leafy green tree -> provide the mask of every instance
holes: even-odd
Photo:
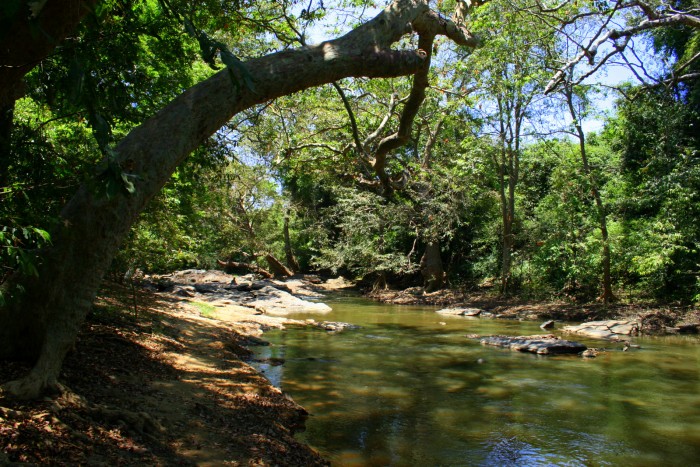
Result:
[[[654,297],[674,297],[686,300],[697,298],[698,247],[699,232],[695,221],[697,214],[699,182],[697,141],[692,128],[694,117],[690,108],[662,91],[639,94],[634,101],[621,101],[618,118],[610,122],[606,128],[605,136],[613,147],[621,153],[624,196],[619,205],[625,234],[625,242],[622,249],[628,273],[627,282]]]
[[[520,14],[517,9],[503,11],[499,2],[492,2],[481,9],[474,21],[476,30],[489,35],[489,41],[467,58],[468,69],[478,69],[478,75],[475,79],[477,90],[474,97],[479,103],[476,114],[485,125],[484,132],[489,133],[498,143],[498,150],[491,153],[497,176],[501,210],[501,294],[509,294],[513,289],[512,266],[512,257],[516,239],[515,227],[517,223],[516,202],[517,186],[521,176],[520,161],[525,138],[533,133],[532,122],[542,110],[542,93],[544,84],[549,77],[545,52],[552,47],[553,34],[546,23],[541,22],[534,16],[527,17]]]
[[[275,98],[350,76],[385,77],[414,74],[425,70],[426,50],[431,50],[436,35],[445,35],[462,45],[471,46],[476,43],[466,29],[431,12],[427,4],[398,0],[376,17],[342,37],[316,46],[278,52],[242,63],[217,44],[209,42],[200,34],[196,34],[207,59],[213,59],[217,51],[228,67],[179,95],[157,113],[130,131],[111,151],[105,178],[112,177],[125,188],[113,197],[98,197],[84,184],[63,209],[56,233],[52,237],[52,247],[42,250],[38,270],[40,279],[15,274],[2,287],[22,286],[26,291],[22,298],[6,305],[0,311],[0,355],[38,358],[34,367],[26,378],[5,384],[5,390],[20,396],[35,397],[46,389],[55,387],[64,356],[72,344],[100,283],[120,245],[139,214],[187,156],[239,112]],[[411,31],[418,34],[422,48],[395,50],[390,47]],[[14,22],[29,29],[26,16],[17,15]]]
[[[563,92],[575,132],[575,137],[578,141],[578,151],[584,175],[587,179],[587,183],[595,204],[602,243],[602,293],[599,298],[605,305],[616,299],[612,287],[611,264],[611,251],[608,227],[608,213],[599,186],[599,175],[595,173],[589,159],[582,119],[584,118],[585,102],[576,94],[573,86],[566,85]]]

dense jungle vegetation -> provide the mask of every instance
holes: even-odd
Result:
[[[541,299],[653,301],[695,303],[700,299],[700,113],[700,32],[696,0],[633,2],[604,1],[552,2],[505,0],[471,3],[449,1],[427,2],[437,15],[469,30],[476,40],[439,36],[425,41],[418,19],[395,47],[429,59],[420,70],[350,71],[321,85],[294,82],[308,78],[289,74],[280,79],[279,99],[269,100],[250,59],[279,51],[290,54],[368,23],[385,5],[369,1],[277,2],[158,0],[110,0],[94,3],[78,27],[45,56],[34,61],[12,99],[4,98],[0,124],[0,258],[3,306],[21,299],[26,276],[66,283],[93,274],[74,265],[61,279],[46,265],[79,255],[111,255],[85,241],[62,256],[43,257],[41,252],[59,250],[76,218],[90,228],[93,216],[112,216],[114,224],[94,224],[94,231],[108,238],[122,215],[127,229],[107,273],[119,277],[189,268],[215,268],[225,264],[266,270],[342,274],[376,287],[425,285],[428,291],[450,286]],[[156,179],[136,158],[145,140],[167,152],[182,140],[177,124],[155,141],[141,123],[167,117],[170,101],[226,66],[234,93],[258,95],[261,102],[241,109],[179,164],[152,200],[140,187]],[[17,15],[26,15],[26,1],[2,3],[3,44]],[[95,201],[93,211],[73,206],[72,218],[61,211],[79,187]],[[227,102],[193,100],[189,109],[207,115]],[[147,203],[122,214],[108,206],[123,199]],[[142,134],[141,146],[118,142]],[[30,2],[40,16],[43,2]],[[183,129],[192,120],[179,116]]]

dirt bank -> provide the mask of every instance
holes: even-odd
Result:
[[[256,314],[255,309],[229,304],[206,308],[171,294],[159,294],[141,290],[136,293],[136,311],[132,290],[110,283],[103,291],[75,347],[66,360],[61,381],[71,390],[61,395],[30,403],[0,399],[0,465],[19,463],[66,465],[327,465],[326,461],[310,448],[296,441],[292,434],[303,427],[306,411],[283,394],[244,361],[250,354],[249,345],[258,343],[252,336],[260,334],[262,328],[288,325],[291,320]],[[20,377],[28,368],[24,365],[3,363],[0,367],[0,382]]]

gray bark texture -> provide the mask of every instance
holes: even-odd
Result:
[[[40,251],[39,278],[14,276],[4,286],[22,284],[24,294],[0,310],[0,357],[19,356],[36,360],[35,366],[25,378],[4,384],[3,391],[16,397],[33,398],[48,390],[59,388],[58,378],[64,357],[73,344],[84,318],[91,307],[100,283],[119,246],[139,214],[189,154],[236,114],[246,109],[279,97],[348,77],[394,77],[414,74],[422,67],[427,55],[421,50],[394,50],[389,47],[404,35],[415,32],[421,35],[446,35],[459,44],[473,46],[476,42],[465,29],[431,12],[426,2],[397,0],[373,19],[338,39],[299,49],[279,52],[244,62],[253,85],[247,88],[228,68],[190,88],[126,136],[116,147],[117,161],[122,167],[129,167],[138,177],[135,195],[124,193],[109,199],[97,196],[86,186],[82,186],[61,212],[62,227],[53,235],[53,246]]]

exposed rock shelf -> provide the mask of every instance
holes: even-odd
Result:
[[[476,317],[480,315],[484,311],[478,308],[456,307],[452,308],[444,308],[436,311],[437,313],[445,315],[465,316],[470,317]]]
[[[577,354],[586,350],[586,346],[580,343],[561,339],[553,335],[534,335],[530,336],[492,336],[484,337],[480,339],[481,344],[511,349],[517,351],[534,353],[542,355],[557,354]]]
[[[626,340],[631,336],[639,335],[640,323],[636,320],[608,320],[606,321],[593,321],[584,323],[577,325],[566,326],[562,328],[562,332],[577,334],[593,338],[615,340]]]
[[[323,295],[318,292],[340,287],[347,287],[347,281],[340,283],[324,284],[317,280],[295,278],[287,281],[271,280],[257,280],[252,276],[235,277],[218,271],[194,270],[184,270],[169,275],[147,278],[157,291],[172,293],[181,297],[197,299],[218,306],[234,304],[254,309],[257,313],[278,316],[284,316],[294,313],[327,313],[332,309],[326,304],[301,298],[315,298]]]

